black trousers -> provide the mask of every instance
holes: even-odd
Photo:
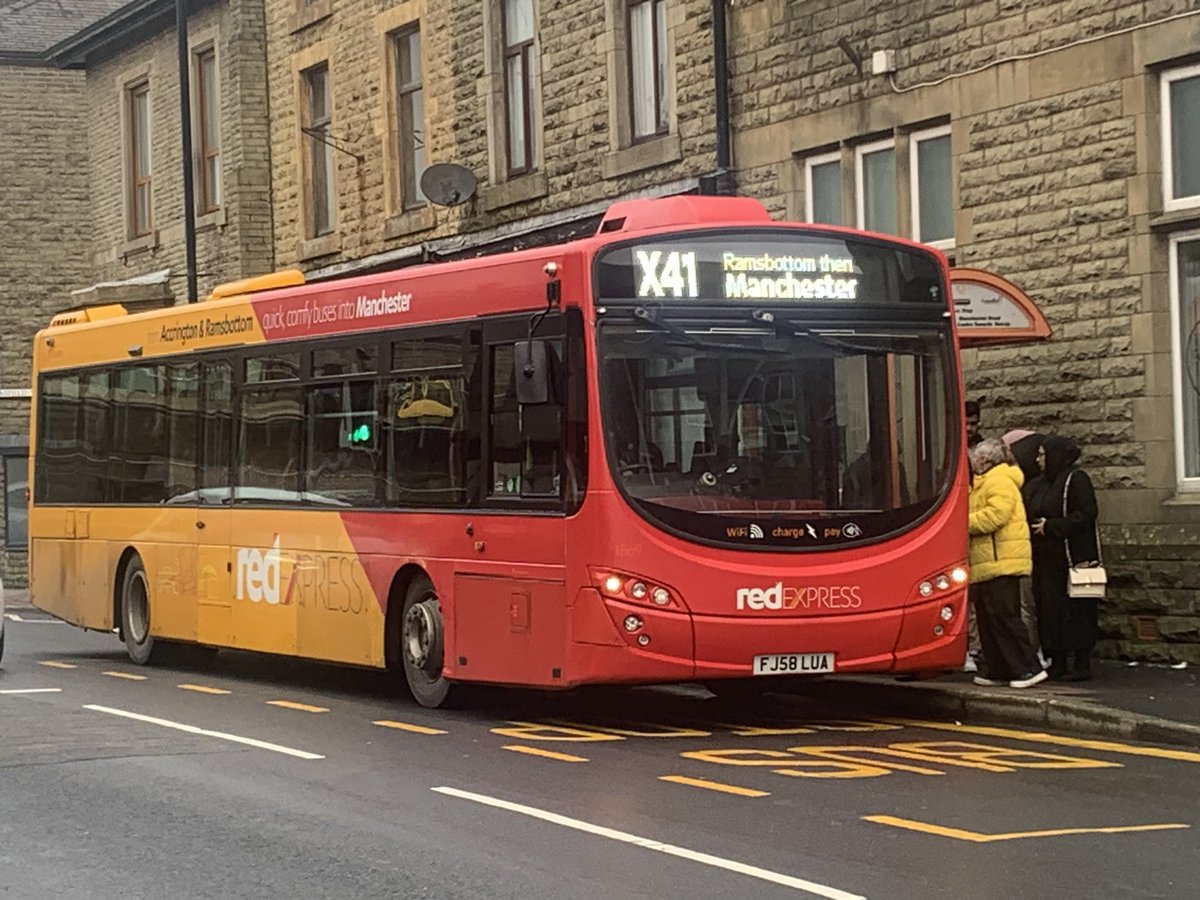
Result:
[[[1020,576],[1000,576],[983,582],[970,584],[970,597],[975,606],[979,624],[980,639],[984,660],[983,673],[987,678],[1009,681],[1040,671],[1040,666],[1029,638],[1029,632],[1021,617]]]

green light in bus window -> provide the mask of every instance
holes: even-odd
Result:
[[[349,442],[353,444],[369,443],[373,434],[369,424],[364,423],[352,430],[349,435]]]

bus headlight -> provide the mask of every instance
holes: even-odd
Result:
[[[600,591],[603,596],[622,601],[667,608],[674,607],[683,607],[677,595],[665,585],[632,573],[615,571],[605,568],[589,567],[589,573],[593,583]]]
[[[921,596],[928,597],[932,595],[934,588],[932,583],[928,581],[925,581],[920,584],[918,589]]]
[[[968,574],[966,570],[961,567],[957,567],[949,574],[955,584],[964,584],[968,579]]]
[[[624,620],[624,626],[627,632],[633,633],[639,630],[643,627],[643,621],[639,616],[633,615],[628,615]]]
[[[942,607],[940,611],[940,617],[943,621],[948,622],[952,620],[954,616],[954,608],[948,605]]]

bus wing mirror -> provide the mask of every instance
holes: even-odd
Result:
[[[518,403],[525,405],[546,404],[549,399],[549,375],[547,346],[544,340],[528,340],[516,343],[514,350],[514,378]]]

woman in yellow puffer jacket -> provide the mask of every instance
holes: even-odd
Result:
[[[1020,490],[1025,478],[1004,443],[997,439],[987,439],[970,448],[969,453],[974,479],[969,499],[969,529],[970,599],[976,610],[983,653],[983,669],[974,682],[983,685],[1007,685],[1014,688],[1025,688],[1038,683],[1047,677],[1039,663],[1020,615],[1020,577],[1030,575],[1032,568],[1030,534]]]

